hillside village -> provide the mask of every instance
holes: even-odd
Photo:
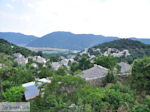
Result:
[[[145,99],[149,99],[148,95],[149,85],[143,85],[139,82],[145,80],[145,79],[138,80],[138,84],[136,78],[139,78],[138,73],[143,75],[143,69],[145,70],[144,73],[149,73],[149,67],[150,59],[143,56],[143,58],[139,59],[132,60],[132,63],[129,63],[128,57],[136,55],[131,52],[134,48],[124,48],[120,49],[117,47],[113,47],[112,43],[117,41],[113,41],[111,44],[112,48],[108,46],[104,47],[95,47],[83,50],[79,53],[75,53],[67,55],[57,56],[52,56],[46,57],[41,55],[41,53],[35,53],[30,50],[30,55],[23,54],[19,51],[14,51],[10,54],[4,49],[0,54],[0,79],[1,84],[0,95],[0,101],[15,102],[20,102],[22,101],[31,103],[31,111],[43,110],[50,111],[68,111],[83,110],[80,112],[85,112],[89,110],[90,112],[99,110],[103,112],[111,109],[115,111],[123,111],[127,110],[127,112],[131,111],[136,112],[138,108],[144,105],[146,106],[142,107],[147,112],[150,99],[145,102],[138,102],[138,100],[135,96]],[[141,47],[140,50],[145,50],[149,49],[149,46],[145,45],[145,48]],[[123,39],[116,42],[121,41],[125,42],[130,40]],[[133,46],[137,41],[131,40]],[[23,48],[24,52],[29,52],[28,50]],[[5,42],[7,46],[13,45]],[[9,50],[15,50],[11,46]],[[0,44],[5,49],[4,44]],[[149,84],[148,80],[145,84]],[[126,102],[129,106],[125,106]],[[22,48],[16,47],[20,50]],[[143,45],[141,42],[139,45]],[[145,64],[142,67],[141,64]],[[41,105],[40,102],[44,102]]]

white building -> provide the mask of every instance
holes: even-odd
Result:
[[[37,80],[39,82],[36,83],[35,81],[26,83],[21,85],[23,86],[21,87],[25,88],[25,90],[24,95],[26,100],[30,100],[34,98],[39,95],[40,91],[38,88],[40,86],[44,83],[50,83],[52,82],[48,79],[45,78]]]

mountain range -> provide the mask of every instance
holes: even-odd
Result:
[[[7,41],[12,43],[15,44],[24,46],[31,42],[32,41],[38,38],[38,37],[30,35],[25,35],[21,33],[7,32],[0,32],[0,38],[3,39],[7,40]]]
[[[31,42],[28,44],[27,45],[27,46],[34,47],[43,47],[58,48],[74,50],[80,50],[91,47],[93,46],[101,43],[110,41],[118,39],[118,37],[105,37],[101,35],[85,34],[75,34],[68,32],[55,32],[48,34]]]
[[[89,48],[102,43],[120,39],[119,37],[107,36],[100,35],[88,34],[74,34],[70,32],[56,31],[58,32],[53,32],[43,36],[39,38],[35,36],[29,35],[25,35],[20,33],[6,32],[0,32],[0,38],[4,39],[14,44],[21,45],[29,47],[40,47],[57,48],[63,49],[78,50],[82,50],[86,48]],[[137,40],[146,44],[150,44],[150,39],[134,38],[130,38],[128,39]]]

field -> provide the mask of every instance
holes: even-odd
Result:
[[[25,47],[28,49],[32,51],[39,52],[37,51],[42,51],[44,55],[45,54],[49,54],[47,55],[56,54],[62,54],[75,53],[79,52],[80,51],[74,50],[63,49],[53,48],[47,48],[33,47]]]

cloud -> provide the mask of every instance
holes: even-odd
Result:
[[[89,33],[100,34],[108,36],[119,36],[124,38],[129,37],[135,37],[146,38],[150,37],[150,31],[149,33],[150,25],[150,14],[149,16],[150,8],[150,4],[149,0],[22,0],[24,6],[26,6],[22,8],[23,12],[18,14],[14,12],[9,15],[14,15],[17,19],[12,18],[15,22],[19,20],[21,23],[22,27],[26,27],[24,29],[19,27],[16,25],[14,29],[9,29],[13,31],[21,32],[29,34],[40,35],[40,36],[50,32],[62,30],[65,31],[70,31],[74,33]],[[10,24],[12,24],[8,21],[3,21]],[[9,17],[9,18],[11,21],[11,17]],[[19,8],[16,10],[20,10]],[[17,8],[17,6],[14,7]]]
[[[27,3],[27,6],[30,8],[34,8],[33,4],[31,3]]]
[[[12,0],[12,2],[16,2],[16,0]]]
[[[10,4],[6,4],[6,6],[10,9],[14,9],[14,6]]]

